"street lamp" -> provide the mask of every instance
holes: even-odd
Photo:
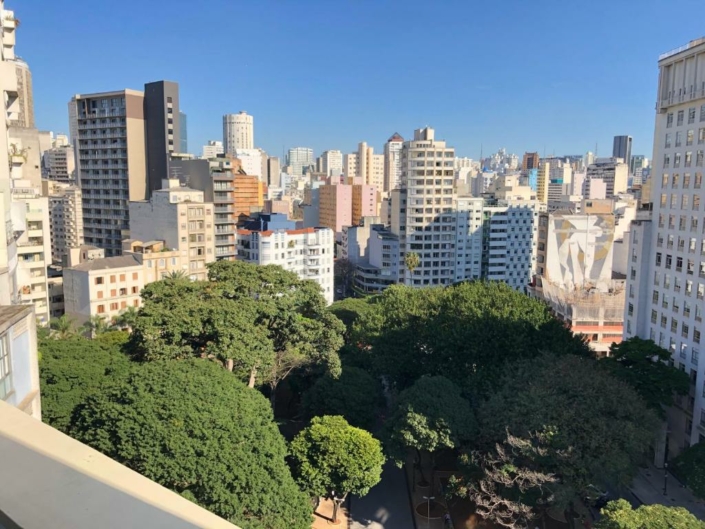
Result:
[[[668,468],[668,464],[666,461],[664,464],[664,481],[663,496],[667,495],[667,488]]]
[[[436,498],[434,497],[429,497],[423,496],[423,499],[427,501],[427,527],[430,528],[430,502]]]

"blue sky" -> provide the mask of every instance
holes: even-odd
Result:
[[[581,154],[598,146],[598,155],[609,155],[614,134],[631,134],[634,138],[633,152],[651,155],[658,54],[705,35],[705,0],[464,0],[460,1],[322,0],[202,0],[123,0],[114,3],[101,0],[5,0],[21,21],[17,50],[32,68],[37,127],[57,131],[68,131],[67,103],[73,94],[125,88],[142,89],[145,82],[164,79],[180,82],[181,107],[188,115],[189,151],[198,153],[207,139],[222,139],[222,114],[244,110],[255,116],[255,143],[274,156],[293,146],[352,151],[363,139],[378,149],[396,131],[408,138],[415,129],[429,124],[463,156],[479,157],[481,143],[486,154],[503,147],[520,154],[527,150],[559,154]]]

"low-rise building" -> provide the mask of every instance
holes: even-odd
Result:
[[[262,265],[278,265],[286,270],[294,272],[301,278],[315,281],[320,285],[323,295],[329,305],[334,301],[334,255],[335,237],[333,231],[327,228],[305,228],[303,229],[284,229],[260,231],[241,229],[237,230],[237,237],[238,259],[249,262]]]

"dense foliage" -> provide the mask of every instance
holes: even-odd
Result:
[[[170,279],[150,284],[142,292],[144,303],[134,323],[132,344],[139,357],[145,360],[178,359],[192,356],[217,358],[227,367],[249,380],[251,386],[257,383],[269,385],[273,397],[280,382],[296,369],[311,367],[338,377],[340,371],[339,350],[343,343],[343,324],[327,309],[319,286],[277,266],[262,266],[236,261],[218,261],[209,265],[209,281],[193,282],[182,279]]]
[[[523,358],[533,358],[542,350],[589,355],[587,345],[553,318],[544,304],[515,291],[505,284],[476,281],[463,283],[449,288],[433,288],[417,289],[395,286],[388,289],[371,306],[371,310],[361,313],[354,325],[354,340],[364,351],[368,351],[378,371],[386,375],[401,389],[409,386],[422,375],[443,375],[464,388],[475,388],[481,393],[488,393],[499,380],[507,365]]]
[[[135,365],[128,374],[103,387],[101,392],[88,397],[86,404],[79,411],[71,435],[162,485],[175,491],[245,529],[309,529],[311,524],[310,504],[294,483],[285,461],[286,445],[273,420],[271,408],[261,394],[248,388],[229,373],[211,362],[196,359],[177,362],[157,362]]]
[[[688,395],[690,384],[688,374],[668,364],[671,354],[651,340],[645,340],[637,337],[633,337],[618,344],[613,344],[610,349],[610,355],[600,362],[609,368],[611,373],[634,388],[650,407],[664,415],[664,407],[671,407],[674,403],[674,395]]]
[[[634,390],[601,369],[595,361],[577,356],[557,356],[545,354],[533,360],[519,362],[509,369],[495,393],[480,405],[479,412],[483,445],[491,447],[504,439],[508,430],[514,435],[524,437],[534,432],[541,432],[545,439],[546,456],[540,460],[542,471],[556,474],[561,480],[556,492],[558,503],[567,503],[590,484],[603,485],[607,483],[628,484],[649,448],[659,424],[656,414],[646,405]]]
[[[669,464],[674,474],[690,488],[696,496],[705,500],[705,443],[701,442],[690,447],[684,451]]]
[[[705,522],[697,519],[687,509],[680,507],[669,507],[662,505],[643,505],[634,510],[626,500],[621,499],[616,501],[609,502],[606,507],[601,510],[602,517],[596,524],[596,529],[705,529]]]
[[[377,412],[384,400],[380,381],[363,370],[355,367],[344,367],[340,377],[336,379],[327,375],[320,378],[304,393],[303,404],[303,411],[307,418],[326,415],[339,415],[344,417],[351,425],[369,430],[374,427],[377,416]]]
[[[410,449],[417,453],[417,464],[421,464],[421,454],[426,453],[430,458],[433,466],[435,457],[440,450],[456,448],[477,434],[477,424],[469,402],[462,397],[460,389],[444,376],[421,377],[415,384],[401,393],[396,407],[385,426],[385,449],[392,459],[401,467]]]
[[[44,339],[39,342],[42,416],[43,421],[66,433],[70,433],[72,417],[76,408],[85,402],[89,395],[95,394],[106,380],[119,378],[127,372],[130,363],[128,357],[120,351],[120,346],[126,340],[123,332],[106,340],[102,339],[92,340],[75,335],[65,339]]]
[[[381,445],[371,434],[364,430],[350,426],[343,417],[337,416],[314,417],[309,426],[299,433],[292,442],[290,447],[295,476],[301,487],[314,497],[327,496],[334,500],[336,508],[334,512],[333,521],[337,521],[337,506],[351,493],[364,497],[380,480],[384,458]]]

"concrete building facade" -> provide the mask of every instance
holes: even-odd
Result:
[[[215,158],[219,155],[224,154],[224,146],[222,141],[209,140],[207,145],[202,146],[202,157],[206,159]]]
[[[75,160],[72,146],[63,146],[49,149],[44,152],[42,158],[42,173],[44,178],[60,182],[69,183],[75,183],[76,179]]]
[[[392,190],[398,187],[401,183],[402,167],[401,153],[404,141],[403,137],[397,133],[394,133],[385,144],[384,149],[384,181],[381,191],[388,194]]]
[[[160,189],[162,181],[168,174],[168,164],[170,154],[181,152],[181,114],[179,108],[179,87],[177,83],[169,81],[157,81],[145,84],[144,89],[144,110],[148,188],[150,193],[155,190]]]
[[[79,187],[52,181],[44,181],[43,186],[43,194],[48,197],[49,204],[51,235],[51,254],[53,264],[64,265],[70,248],[84,245],[82,193]]]
[[[621,193],[625,193],[628,188],[628,165],[620,158],[597,158],[595,162],[587,167],[586,180],[595,179],[600,179],[604,181],[606,185],[606,194],[605,198],[612,198]]]
[[[226,154],[234,155],[237,149],[254,149],[254,121],[253,116],[249,115],[245,111],[241,111],[237,114],[227,114],[223,116],[223,142]]]

